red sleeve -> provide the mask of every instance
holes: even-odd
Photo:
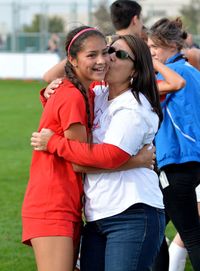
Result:
[[[42,104],[43,107],[45,107],[47,100],[44,96],[44,92],[46,88],[43,88],[40,92],[40,100]]]
[[[107,169],[113,169],[117,168],[126,162],[130,157],[130,155],[117,147],[113,145],[109,144],[93,144],[81,143],[78,141],[72,141],[58,135],[54,134],[49,140],[47,148],[50,153],[57,153],[58,156],[62,157],[66,160],[71,162],[85,166],[90,166]]]

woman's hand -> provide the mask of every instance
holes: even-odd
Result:
[[[156,156],[155,151],[156,151],[155,146],[151,145],[146,145],[136,154],[138,155],[136,155],[140,162],[140,167],[151,168],[149,169],[154,169]]]
[[[153,145],[149,144],[147,145],[145,145],[137,154],[133,156],[123,165],[116,170],[120,171],[123,170],[127,170],[135,168],[140,168],[140,167],[152,169],[153,171],[155,164],[155,159],[156,157],[155,152],[155,148]]]
[[[43,128],[40,132],[35,132],[32,134],[31,141],[31,146],[35,149],[33,150],[42,151],[46,151],[47,149],[47,145],[49,140],[54,133],[52,130]]]
[[[47,99],[53,94],[55,93],[57,88],[63,83],[63,78],[58,78],[54,80],[46,87],[46,88],[44,92],[44,97]]]

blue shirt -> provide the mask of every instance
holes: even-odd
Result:
[[[193,161],[200,162],[200,72],[192,66],[178,53],[167,60],[165,64],[170,68],[178,73],[185,79],[186,83],[185,87],[176,92],[168,93],[162,105],[164,119],[156,136],[155,142],[157,151],[157,160],[159,168],[171,164],[179,164]],[[162,80],[163,78],[161,74],[157,74],[157,80]]]

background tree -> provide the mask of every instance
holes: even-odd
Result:
[[[93,14],[94,20],[94,25],[98,27],[105,35],[111,34],[115,32],[114,27],[112,25],[110,17],[110,13],[109,8],[107,4],[108,1],[104,0],[102,0],[99,5],[96,11],[95,10]]]
[[[200,0],[190,0],[190,1],[189,5],[184,5],[182,9],[180,11],[184,24],[186,27],[187,31],[195,35],[199,34],[200,32]]]
[[[57,33],[61,32],[59,33],[66,32],[64,31],[65,27],[65,23],[64,19],[58,16],[52,16],[54,17],[50,17],[48,20],[48,31],[51,33]]]
[[[64,28],[65,24],[64,20],[60,17],[59,16],[55,16],[47,17],[46,15],[40,14],[36,14],[33,18],[32,23],[29,25],[24,25],[23,27],[23,31],[26,32],[43,32],[45,31],[51,33],[60,33],[64,32]]]

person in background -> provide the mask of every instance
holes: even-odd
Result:
[[[187,251],[182,240],[181,239],[179,234],[177,233],[170,245],[169,248],[169,271],[184,271],[185,269],[186,260],[187,256]],[[200,184],[198,187],[197,185],[196,191],[198,206],[198,211],[200,215]]]
[[[199,46],[194,43],[193,40],[192,34],[188,34],[187,39],[186,37],[185,45],[182,51],[185,56],[188,60],[189,63],[193,66],[199,70],[200,70],[200,50]]]
[[[59,44],[60,40],[59,36],[55,33],[53,34],[52,34],[48,42],[48,44],[47,51],[53,53],[59,53]]]
[[[167,94],[166,98],[162,104],[164,118],[155,140],[156,146],[156,154],[158,166],[161,171],[160,180],[164,198],[164,202],[167,213],[178,231],[184,243],[187,250],[193,267],[195,271],[200,271],[200,225],[196,197],[195,189],[200,182],[200,130],[199,107],[198,102],[200,98],[200,72],[196,69],[187,63],[184,57],[181,53],[187,34],[182,28],[182,23],[180,19],[172,20],[164,18],[154,24],[150,29],[148,33],[148,44],[153,58],[157,59],[181,75],[186,81],[185,87],[175,92]],[[166,262],[158,270],[166,270]],[[158,73],[157,78],[162,80],[162,75]]]
[[[156,73],[160,73],[162,76],[163,77],[162,80],[157,80],[158,88],[160,96],[160,100],[161,102],[165,99],[167,94],[179,90],[185,86],[185,81],[182,76],[181,76],[173,70],[168,67],[162,63],[158,60],[157,59],[153,59],[153,63],[154,69]]]
[[[186,247],[185,249],[184,244],[180,237],[181,236],[177,233],[174,238],[169,247],[169,271],[184,271],[186,262],[187,252]],[[188,34],[188,35],[185,42],[186,46],[185,47],[182,51],[188,60],[189,63],[199,70],[200,70],[200,52],[199,47],[196,47],[196,46],[193,42],[192,34]],[[198,211],[200,215],[200,187],[199,185],[196,189],[197,200],[198,204]]]
[[[111,35],[107,37],[107,43],[110,44],[118,35],[131,34],[129,35],[135,34],[140,36],[141,35],[142,27],[142,13],[141,15],[142,10],[141,6],[136,2],[131,0],[118,0],[114,2],[113,2],[110,8],[111,21],[116,30],[116,35]],[[60,62],[47,71],[43,76],[44,81],[48,83],[50,83],[54,80],[58,78],[63,78],[65,75],[64,69],[66,62],[66,58]],[[126,14],[126,16],[123,15]]]
[[[164,235],[164,216],[161,192],[159,186],[157,175],[152,169],[138,168],[117,172],[89,173],[92,169],[84,168],[82,172],[88,172],[84,185],[85,199],[85,213],[87,222],[83,234],[81,254],[81,270],[107,270],[134,271],[149,270],[158,251]],[[88,152],[93,154],[93,149],[96,145],[102,147],[106,144],[110,143],[132,155],[136,154],[141,147],[152,142],[162,117],[152,61],[148,47],[139,37],[128,35],[120,36],[108,50],[111,58],[110,67],[105,78],[109,87],[95,86],[95,115],[93,129],[93,141],[100,144],[87,146],[77,142],[68,141],[63,138],[55,135],[48,141],[49,137],[47,129],[41,133],[33,133],[32,140],[32,147],[41,150],[46,150],[48,142],[48,151],[79,164],[85,164],[85,160],[88,159]],[[74,156],[76,152],[80,153],[78,159]]]
[[[110,44],[119,36],[126,35],[138,35],[140,38],[142,34],[143,23],[142,16],[142,8],[136,1],[128,0],[118,0],[114,2],[113,2],[110,7],[110,13],[111,21],[115,29],[115,34],[113,35],[109,35],[105,38],[107,38],[107,43]],[[126,14],[126,16],[123,15]]]
[[[187,37],[185,41],[186,47],[189,48],[199,48],[199,45],[198,44],[194,42],[193,37],[194,36],[190,33],[187,33]]]

